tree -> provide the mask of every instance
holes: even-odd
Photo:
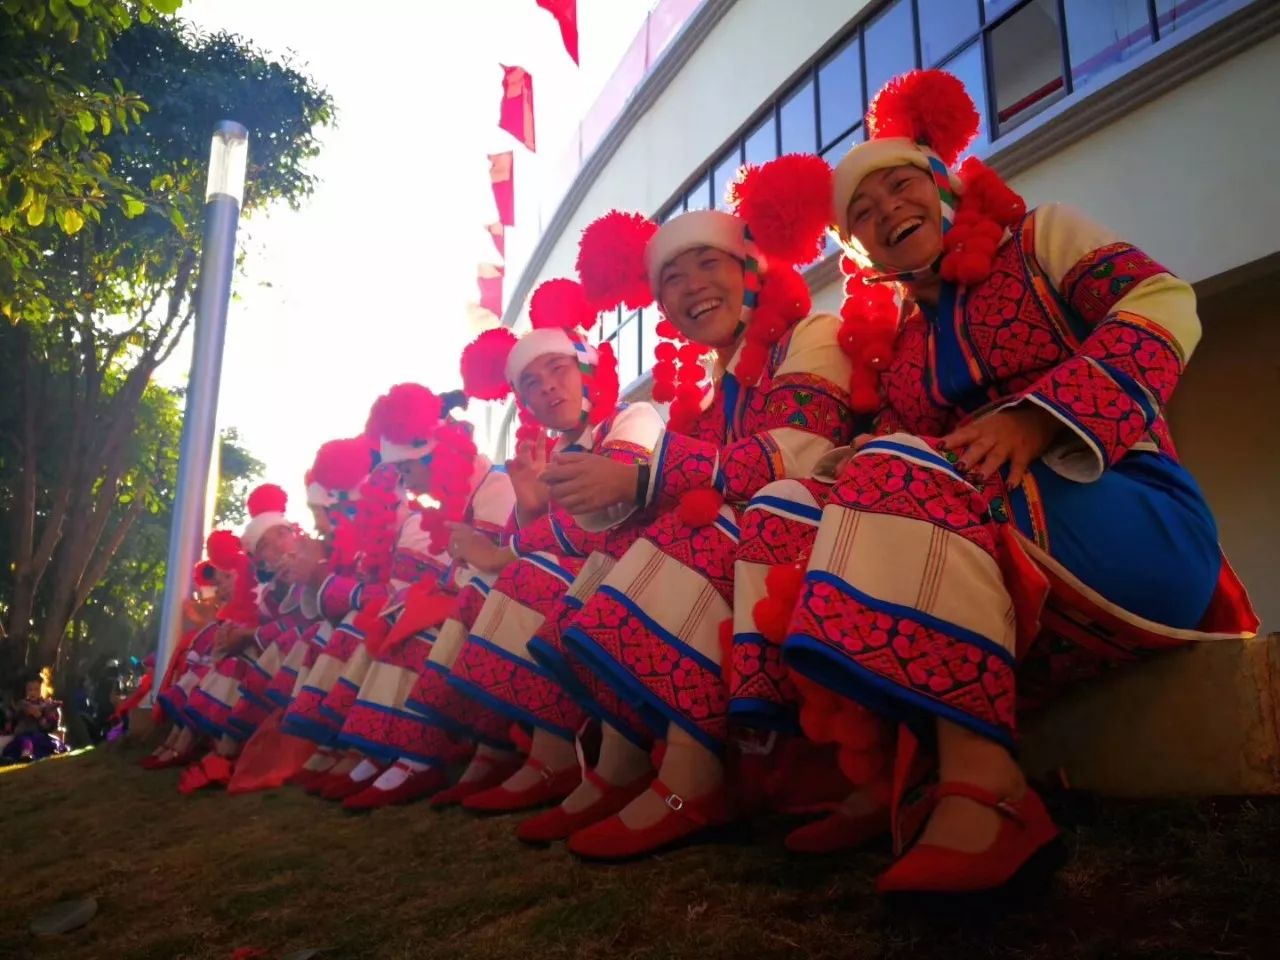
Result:
[[[236,528],[247,522],[245,503],[250,487],[263,476],[265,465],[255,457],[243,446],[237,429],[233,427],[222,430],[219,440],[219,478],[214,517],[214,526]]]
[[[31,233],[43,252],[45,314],[27,312],[16,326],[13,348],[19,401],[0,423],[20,478],[7,506],[12,574],[6,621],[10,644],[24,645],[35,630],[40,662],[54,662],[65,630],[161,484],[164,457],[145,465],[133,459],[138,452],[135,431],[154,370],[170,356],[191,323],[200,237],[194,225],[203,211],[203,179],[210,131],[217,120],[234,116],[252,130],[243,214],[247,216],[277,201],[297,207],[315,186],[305,162],[319,151],[316,129],[333,120],[330,97],[292,63],[273,60],[239,38],[224,34],[204,35],[177,23],[133,24],[113,39],[105,57],[90,64],[84,84],[97,89],[110,80],[136,92],[150,108],[140,123],[93,134],[110,156],[112,173],[140,197],[142,206],[94,208],[74,234],[48,222]]]
[[[155,14],[173,14],[182,0],[0,0],[0,139],[0,312],[12,320],[38,318],[49,312],[39,265],[40,228],[52,221],[69,236],[78,232],[87,218],[97,218],[111,204],[126,212],[139,210],[140,198],[111,168],[111,156],[96,147],[95,134],[105,136],[138,121],[146,106],[118,80],[93,69],[96,61],[104,60],[114,39],[135,21],[150,22]]]

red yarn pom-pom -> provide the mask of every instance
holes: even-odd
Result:
[[[653,300],[644,259],[645,248],[657,229],[657,225],[643,215],[613,210],[588,225],[582,233],[576,267],[587,300],[596,312],[613,309],[624,304],[630,309],[640,309],[649,305]]]
[[[795,563],[778,565],[770,567],[766,575],[766,588],[770,595],[776,595],[785,598],[798,599],[804,580],[806,563]]]
[[[597,314],[591,307],[581,284],[573,280],[565,278],[556,278],[544,282],[537,287],[530,298],[529,313],[531,326],[535,329],[553,328],[589,330],[596,322]]]
[[[723,494],[711,487],[701,487],[686,492],[680,497],[677,509],[679,519],[690,527],[703,527],[714,523],[724,502]]]
[[[371,469],[371,447],[364,437],[339,439],[328,441],[318,449],[310,475],[312,481],[331,491],[355,491]]]
[[[824,232],[831,220],[832,169],[821,157],[805,154],[790,154],[746,171],[734,189],[738,215],[746,222],[752,238],[772,267],[806,264],[818,258],[822,253]]]
[[[771,643],[780,644],[785,638],[790,622],[793,606],[781,598],[770,595],[762,598],[755,603],[752,609],[752,618],[759,632]]]
[[[517,343],[517,338],[508,327],[499,327],[482,332],[463,349],[460,360],[460,370],[464,389],[468,396],[481,400],[502,400],[510,394],[511,388],[505,376],[505,365],[511,351]]]
[[[219,570],[226,571],[234,571],[244,556],[243,548],[240,537],[232,531],[226,530],[214,530],[206,540],[205,551],[210,563]]]
[[[426,387],[413,383],[402,383],[392,387],[377,406],[379,435],[399,444],[423,443],[430,438],[441,418],[443,407],[439,398]]]
[[[774,267],[766,274],[759,298],[758,309],[775,311],[788,322],[793,322],[806,316],[812,311],[812,298],[808,285],[798,271],[789,268],[783,269]]]
[[[948,168],[953,165],[961,152],[970,144],[978,132],[979,116],[972,100],[959,79],[942,70],[914,70],[890,80],[874,98],[866,116],[867,131],[872,138],[901,137],[929,146]]]
[[[267,483],[257,487],[247,496],[246,506],[250,517],[255,517],[264,513],[284,513],[287,507],[287,495],[283,489],[276,485]]]

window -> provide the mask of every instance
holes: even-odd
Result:
[[[728,186],[734,182],[741,165],[739,145],[735,144],[733,148],[718,160],[712,172],[712,194],[716,209],[725,210],[730,209],[726,199]]]
[[[983,0],[986,16],[986,22],[991,23],[1000,15],[1017,5],[1018,0]]]
[[[779,112],[781,136],[781,154],[812,153],[818,149],[817,136],[817,120],[815,98],[815,86],[811,79],[807,79],[783,101]]]
[[[683,212],[683,207],[682,203],[675,203],[658,216],[657,220],[660,224],[664,224],[678,215]]]
[[[1152,33],[1147,0],[1066,0],[1065,9],[1073,85],[1078,86],[1086,84],[1100,70],[1125,59],[1152,43]]]
[[[951,59],[940,66],[960,79],[977,107],[980,120],[978,134],[971,146],[962,156],[967,156],[988,143],[989,139],[986,115],[987,107],[985,72],[983,67],[982,46],[981,41],[975,41]]]
[[[997,135],[1006,133],[1065,95],[1056,0],[1032,0],[996,26],[989,34],[992,74],[995,79],[996,127]]]
[[[700,179],[688,192],[685,199],[685,211],[710,209],[711,205],[710,182],[709,175],[704,174]]]
[[[979,27],[978,0],[917,0],[922,63],[926,68],[936,65],[962,42],[974,36]]]
[[[661,313],[656,304],[653,306],[642,310],[640,314],[641,334],[641,356],[640,365],[642,370],[649,370],[656,361],[654,351],[659,338],[656,333],[656,327],[661,318]],[[624,386],[626,381],[622,380]]]
[[[1156,12],[1159,32],[1162,37],[1168,33],[1183,26],[1200,15],[1221,4],[1225,0],[1155,0]]]
[[[610,339],[617,330],[620,316],[620,309],[603,313],[600,318],[599,327],[599,336],[601,342]]]
[[[745,163],[750,164],[761,164],[777,158],[776,128],[772,108],[756,127],[746,136],[744,145]]]
[[[624,319],[613,340],[614,350],[617,358],[618,374],[621,383],[629,383],[641,374],[639,365],[640,353],[639,335],[640,325],[638,314],[633,312]]]
[[[855,34],[845,45],[830,55],[818,68],[819,125],[820,143],[825,148],[862,121],[864,110],[862,82],[860,37]]]
[[[875,94],[893,77],[910,70],[915,66],[915,50],[911,4],[908,0],[897,0],[887,10],[870,23],[865,32],[866,84],[868,100],[874,99]]]

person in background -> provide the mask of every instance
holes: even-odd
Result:
[[[0,762],[7,764],[31,762],[68,751],[61,728],[61,702],[53,699],[48,667],[41,672],[28,674],[22,678],[22,685],[9,710],[5,728],[6,734],[12,738],[0,752]]]

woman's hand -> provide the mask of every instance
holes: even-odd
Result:
[[[546,513],[550,502],[551,494],[548,486],[541,477],[548,466],[545,439],[540,435],[532,441],[518,445],[515,458],[506,461],[506,468],[514,490],[519,519],[523,523],[527,523]]]
[[[551,490],[551,498],[574,515],[589,513],[622,504],[632,504],[636,501],[638,470],[636,465],[623,463],[600,455],[587,453],[559,453],[543,473],[542,477]]]
[[[465,563],[483,572],[490,573],[499,572],[515,558],[512,551],[498,546],[482,534],[465,524],[452,522],[449,526],[451,532],[449,549],[450,557],[457,562]]]
[[[317,586],[322,583],[328,571],[324,547],[319,541],[308,538],[300,538],[293,551],[286,559],[282,569],[283,578],[291,584]]]
[[[1043,456],[1063,428],[1062,423],[1038,406],[1027,405],[992,413],[955,430],[941,440],[944,447],[958,454],[960,460],[958,465],[962,472],[975,472],[984,479],[991,476],[1007,463],[1010,467],[1006,484],[1011,490],[1020,485],[1031,463]]]

